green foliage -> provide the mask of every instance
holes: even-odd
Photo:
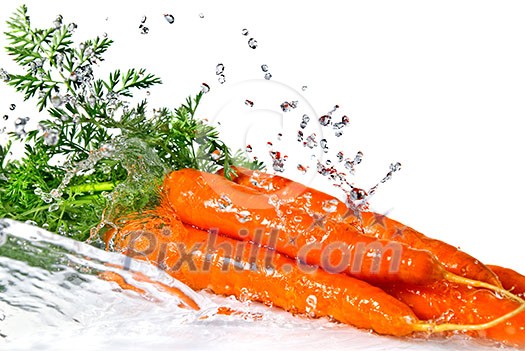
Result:
[[[72,37],[76,26],[62,24],[62,18],[58,17],[50,29],[32,29],[26,6],[21,6],[7,22],[9,30],[6,34],[9,44],[6,50],[25,71],[21,74],[9,74],[8,84],[24,95],[26,100],[36,97],[38,110],[47,110],[48,117],[40,122],[38,129],[25,132],[12,133],[7,146],[0,146],[0,216],[34,223],[56,232],[82,240],[88,237],[91,229],[103,221],[152,207],[158,199],[157,189],[166,171],[183,168],[194,168],[212,172],[224,166],[226,177],[232,174],[232,164],[261,169],[263,164],[249,161],[242,153],[232,154],[226,144],[220,140],[217,130],[196,118],[196,111],[203,94],[198,94],[177,109],[161,108],[148,116],[146,99],[130,107],[135,90],[149,88],[162,82],[159,78],[143,69],[114,70],[107,79],[96,78],[92,66],[103,60],[102,56],[112,44],[112,40],[98,37],[75,45]],[[10,149],[17,143],[24,143],[25,153],[21,160],[9,159]]]

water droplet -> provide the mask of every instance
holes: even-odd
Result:
[[[298,171],[299,171],[303,174],[305,174],[307,172],[307,168],[304,166],[300,164],[299,163],[297,167]]]
[[[212,159],[216,161],[221,157],[221,153],[220,150],[216,150],[212,152],[211,155],[210,155]]]
[[[253,101],[249,100],[245,100],[245,104],[248,106],[253,107],[254,105]]]
[[[58,203],[54,203],[50,205],[48,209],[49,212],[53,212],[58,210],[59,209],[59,205]]]
[[[336,130],[342,129],[345,125],[341,122],[337,122],[333,124],[333,129]]]
[[[5,82],[11,81],[10,80],[11,78],[7,71],[6,71],[2,68],[0,68],[0,79]]]
[[[361,163],[362,161],[363,153],[360,151],[359,150],[356,154],[356,156],[354,158],[354,164],[357,165]]]
[[[264,64],[260,66],[262,67],[261,68],[263,72],[268,72],[268,65]]]
[[[249,211],[245,210],[244,210],[237,213],[236,214],[236,219],[241,223],[245,223],[252,220],[251,214]]]
[[[401,168],[401,163],[397,162],[398,163],[393,163],[390,165],[390,169],[392,172],[396,172],[400,170]]]
[[[224,84],[226,80],[225,81],[225,77],[223,74],[219,75],[218,80],[218,81],[220,84]]]
[[[3,120],[8,120],[8,115],[4,115],[3,118]]]
[[[332,200],[327,200],[323,202],[322,207],[323,205],[323,210],[328,213],[332,213],[336,211],[337,209],[338,201],[335,199],[330,199]]]
[[[27,117],[25,118],[17,118],[15,121],[15,133],[18,137],[22,137],[26,135],[25,126],[27,122],[30,119]]]
[[[11,104],[9,108],[11,111],[15,110],[16,109],[16,105],[15,104]]]
[[[256,49],[258,45],[257,41],[253,38],[250,38],[248,42],[249,47],[253,49]]]
[[[77,24],[73,23],[70,23],[68,26],[67,31],[68,29],[68,32],[72,33],[78,28]]]
[[[277,140],[279,140],[279,142],[282,138],[283,134],[282,133],[278,133],[277,136]]]
[[[321,139],[320,141],[320,145],[324,152],[327,153],[328,151],[327,140],[325,139]]]
[[[141,23],[144,24],[146,22],[147,18],[145,15],[141,17]]]
[[[38,188],[35,188],[34,193],[35,195],[40,196],[43,192],[41,188],[40,187],[36,187]]]
[[[140,34],[144,34],[144,35],[149,33],[149,28],[142,24],[139,26],[140,32]]]
[[[302,91],[306,91],[308,87],[305,85],[302,86]]]
[[[269,152],[273,162],[272,165],[274,171],[279,172],[284,172],[284,164],[287,158],[286,156],[282,157],[281,158],[281,153],[277,151],[271,151]]]
[[[283,112],[288,112],[297,107],[298,101],[294,101],[290,102],[284,101],[280,106]]]
[[[223,193],[217,201],[217,203],[218,205],[221,210],[227,210],[231,208],[233,204],[231,200],[227,195],[224,194]]]
[[[300,124],[300,126],[303,130],[305,128],[310,120],[310,117],[308,115],[304,114],[302,118],[302,120]]]
[[[314,295],[310,295],[306,298],[306,302],[307,306],[306,305],[305,309],[307,313],[310,317],[315,317],[315,311],[317,304],[317,297]]]
[[[350,121],[348,116],[347,117],[346,115],[342,116],[341,124],[342,122],[345,126],[349,124]]]
[[[37,222],[36,222],[32,220],[27,220],[23,223],[34,226],[37,226]]]
[[[248,29],[244,28],[243,30],[242,28],[241,34],[245,36],[247,36],[249,33]]]
[[[330,124],[331,120],[331,116],[329,115],[324,115],[319,118],[319,122],[322,126],[326,126]]]
[[[170,24],[173,24],[175,20],[174,16],[171,14],[164,14],[164,17],[166,21]]]
[[[342,161],[344,157],[344,155],[342,151],[339,151],[336,156],[338,160],[338,162],[342,162]]]
[[[88,58],[92,57],[94,54],[93,48],[91,47],[87,47],[84,52],[84,56]]]
[[[199,16],[201,19],[205,17],[203,13],[199,13]]]
[[[201,92],[204,93],[208,93],[210,90],[210,88],[208,84],[206,83],[202,83],[201,86]]]
[[[59,140],[59,133],[58,131],[54,129],[50,129],[50,130],[44,132],[43,136],[44,140],[44,144],[50,146],[56,146]]]
[[[316,135],[315,133],[314,133],[307,137],[306,143],[305,141],[305,146],[306,146],[311,149],[317,146]]]
[[[367,193],[362,189],[353,187],[350,193],[350,198],[352,201],[356,201],[365,199],[367,195]]]
[[[53,107],[57,108],[61,106],[63,102],[61,97],[59,95],[55,95],[51,97],[50,100],[53,106]]]
[[[55,28],[55,29],[59,29],[62,24],[63,16],[59,14],[56,18],[54,22],[53,23],[53,24]]]
[[[299,130],[297,134],[297,141],[299,142],[303,141],[303,136],[304,136],[303,132]]]
[[[88,104],[91,104],[89,105],[94,106],[96,102],[96,99],[94,95],[92,94],[90,94],[87,99]]]
[[[353,161],[349,159],[346,159],[345,162],[344,166],[349,170],[352,175],[355,172],[354,165]]]
[[[222,63],[218,63],[220,64],[217,64],[216,69],[216,75],[219,75],[223,73],[224,71],[224,65]]]
[[[270,80],[272,77],[271,72],[270,74],[269,72],[265,74],[264,77],[266,80]]]
[[[245,149],[245,150],[247,153],[251,153],[253,149],[251,145],[247,145]]]
[[[41,199],[43,202],[48,204],[52,202],[52,199],[50,195],[49,197],[49,194],[44,193],[41,195]]]

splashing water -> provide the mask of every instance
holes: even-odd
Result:
[[[119,254],[107,252],[77,241],[54,234],[33,226],[9,220],[0,220],[0,280],[2,284],[0,298],[0,350],[67,350],[74,344],[76,350],[199,349],[229,350],[241,348],[256,350],[267,350],[273,348],[277,339],[280,348],[310,350],[317,350],[325,346],[328,338],[332,350],[347,350],[349,345],[362,351],[384,349],[385,337],[323,319],[309,319],[249,301],[240,302],[233,298],[217,296],[204,292],[195,292],[157,268],[145,262],[133,260]],[[472,350],[488,351],[494,349],[478,344],[474,345],[463,337],[453,337],[449,339],[400,339],[388,338],[388,350],[413,351],[417,350],[442,351],[453,349],[461,351]],[[134,278],[138,273],[154,281],[180,289],[200,306],[199,311],[179,307],[181,300],[150,283]],[[108,271],[121,275],[127,282],[145,291],[143,295],[129,291],[124,291],[114,283],[100,279],[98,274]],[[217,313],[222,305],[240,313],[226,315]],[[315,301],[311,297],[308,304],[314,309]]]

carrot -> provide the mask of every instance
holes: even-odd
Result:
[[[146,260],[163,268],[171,275],[195,289],[209,289],[218,294],[235,296],[241,300],[259,301],[268,305],[274,305],[297,314],[304,314],[310,317],[328,317],[360,328],[371,329],[378,333],[398,336],[409,335],[415,332],[440,332],[449,330],[486,328],[486,325],[458,325],[446,323],[437,325],[433,322],[425,322],[418,319],[408,306],[378,288],[360,280],[341,274],[332,274],[319,270],[305,272],[305,268],[289,258],[274,251],[252,244],[209,233],[191,226],[182,224],[169,209],[159,208],[157,217],[151,220],[145,219],[126,223],[116,238],[115,247],[126,254]],[[518,312],[514,311],[500,318],[503,320],[513,317]],[[488,326],[492,327],[494,323],[488,320]]]
[[[525,277],[519,273],[511,269],[502,267],[495,265],[487,265],[498,277],[502,284],[505,289],[510,291],[524,299],[525,297]]]
[[[373,236],[378,239],[398,241],[416,249],[428,250],[434,254],[447,270],[457,275],[484,282],[497,286],[502,286],[494,273],[477,259],[453,246],[437,239],[430,238],[415,230],[385,216],[372,212],[360,212],[360,220],[350,211],[343,202],[330,195],[280,176],[238,167],[236,168],[237,174],[232,180],[237,183],[256,189],[267,194],[275,194],[280,200],[300,206],[305,205],[305,198],[308,199],[310,208],[317,212],[332,210],[332,215],[342,217],[347,221],[357,226],[364,234]]]
[[[295,207],[285,203],[280,203],[276,196],[263,194],[253,189],[233,183],[221,176],[190,169],[183,169],[171,173],[164,179],[163,190],[165,195],[164,206],[172,208],[183,222],[207,229],[220,228],[222,234],[241,240],[252,241],[273,249],[292,258],[335,272],[344,272],[350,275],[370,282],[401,281],[423,284],[444,278],[447,273],[431,253],[427,251],[413,249],[403,244],[391,241],[381,240],[360,234],[352,225],[329,218],[323,218],[303,207]]]
[[[292,259],[256,245],[220,236],[211,237],[209,233],[187,225],[183,225],[172,217],[162,217],[163,227],[157,225],[161,220],[130,222],[120,230],[120,238],[116,242],[117,250],[137,258],[143,259],[164,268],[171,275],[194,289],[208,289],[217,294],[235,296],[241,300],[250,300],[280,307],[288,311],[313,317],[327,316],[359,328],[372,329],[378,333],[398,336],[411,334],[418,321],[408,307],[380,289],[360,280],[337,274],[330,274],[321,270],[306,274]]]
[[[483,289],[471,288],[444,281],[440,281],[426,286],[418,286],[399,284],[383,287],[390,294],[410,306],[418,318],[425,319],[442,320],[448,323],[471,324],[480,324],[492,321],[499,316],[519,308],[518,302],[499,297],[494,292]],[[481,338],[486,338],[498,341],[508,345],[521,347],[525,347],[525,313],[522,312],[503,322],[482,330],[470,330],[466,329],[471,336]]]

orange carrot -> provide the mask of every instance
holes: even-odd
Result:
[[[289,311],[313,317],[327,316],[354,326],[373,330],[378,333],[398,336],[409,335],[415,332],[439,332],[464,329],[469,330],[487,329],[486,337],[513,343],[522,342],[518,338],[490,331],[507,318],[514,323],[509,326],[521,328],[524,324],[519,325],[514,322],[516,311],[506,316],[482,319],[487,325],[460,324],[422,322],[408,306],[378,288],[343,274],[332,274],[319,270],[305,272],[305,268],[289,258],[274,251],[253,244],[215,235],[181,223],[169,208],[159,208],[151,219],[142,219],[126,223],[113,243],[118,250],[134,257],[146,260],[161,267],[174,277],[195,289],[209,289],[218,294],[233,295],[242,300],[249,300],[277,306]],[[108,242],[112,237],[106,236]]]
[[[498,266],[494,265],[487,265],[498,277],[502,284],[504,288],[525,299],[525,277],[519,273],[511,269]]]
[[[369,282],[402,281],[423,284],[444,278],[447,273],[430,252],[411,248],[406,245],[392,241],[380,240],[359,233],[352,225],[312,212],[306,207],[295,207],[279,201],[276,196],[263,194],[253,189],[233,183],[221,176],[190,169],[171,172],[165,179],[163,189],[165,195],[164,206],[172,208],[183,222],[207,229],[220,228],[222,234],[237,239],[255,242],[275,250],[290,257],[334,272],[343,272]]]
[[[237,183],[256,189],[267,194],[275,194],[279,199],[288,203],[292,203],[296,206],[309,206],[311,210],[320,213],[330,210],[333,216],[343,217],[347,221],[358,227],[364,234],[376,237],[378,239],[398,241],[416,249],[428,250],[432,252],[448,271],[458,275],[472,279],[489,283],[496,286],[502,286],[493,272],[478,260],[455,247],[442,241],[430,238],[415,230],[385,216],[372,212],[360,212],[360,219],[347,209],[346,205],[335,197],[280,176],[238,167],[237,174],[232,180]]]
[[[115,242],[117,250],[137,258],[143,259],[164,268],[171,275],[194,289],[209,289],[218,294],[225,295],[233,295],[242,300],[258,301],[268,305],[274,305],[297,314],[304,314],[311,317],[327,316],[359,328],[372,329],[378,333],[398,336],[411,334],[421,324],[408,307],[380,289],[360,280],[338,274],[330,274],[321,270],[307,273],[294,261],[283,255],[256,245],[219,236],[212,236],[207,232],[182,224],[171,215],[151,221],[142,220],[125,224]],[[159,222],[166,223],[162,227]]]
[[[398,284],[384,287],[385,291],[410,306],[418,318],[440,320],[450,323],[469,324],[479,324],[487,322],[519,307],[518,302],[499,297],[493,292],[483,289],[471,288],[444,281],[440,281],[426,286],[412,286],[404,284]],[[523,312],[507,320],[492,327],[481,330],[468,331],[470,335],[475,337],[492,339],[512,346],[525,347],[525,313]]]

